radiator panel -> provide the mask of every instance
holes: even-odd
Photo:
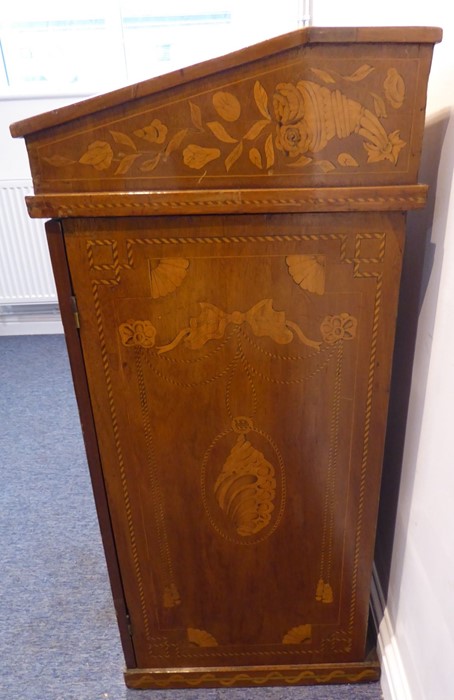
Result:
[[[27,180],[1,180],[0,188],[0,305],[56,304],[57,298],[44,229],[43,221],[29,219],[24,199],[26,195],[33,194],[31,182]]]

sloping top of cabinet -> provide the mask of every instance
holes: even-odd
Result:
[[[306,207],[311,210],[382,208],[407,209],[424,204],[424,189],[416,186],[423,132],[427,81],[434,43],[442,38],[438,28],[307,28],[267,41],[240,51],[13,124],[10,133],[26,138],[35,192],[28,205],[32,216],[106,215],[106,194],[110,194],[110,214],[129,215],[199,211],[268,211]]]

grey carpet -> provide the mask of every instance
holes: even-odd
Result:
[[[125,689],[122,676],[123,663],[84,453],[63,336],[0,337],[0,455],[1,477],[0,504],[0,698],[7,700],[235,700],[251,699],[328,700],[379,700],[381,694],[378,682],[365,685],[286,688],[156,691],[133,691]]]

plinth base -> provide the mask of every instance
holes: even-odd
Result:
[[[138,689],[181,688],[250,687],[305,685],[321,685],[370,682],[380,680],[380,666],[374,651],[362,662],[276,666],[212,667],[189,668],[141,669],[128,669],[125,673],[125,681],[128,688]]]

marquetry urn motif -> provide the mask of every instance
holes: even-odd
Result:
[[[304,29],[217,59],[15,124],[11,133],[25,136],[35,191],[27,203],[32,216],[51,217],[47,231],[127,669],[125,681],[132,688],[216,687],[346,683],[378,679],[379,665],[366,639],[371,575],[406,210],[424,206],[427,188],[417,182],[424,118],[425,95],[433,45],[441,36],[439,29],[423,28]]]
[[[235,528],[238,534],[245,537],[254,535],[268,525],[274,508],[275,486],[275,470],[271,463],[267,461],[263,453],[252,446],[250,442],[242,435],[237,438],[217,479],[214,486],[214,494],[217,502]]]

